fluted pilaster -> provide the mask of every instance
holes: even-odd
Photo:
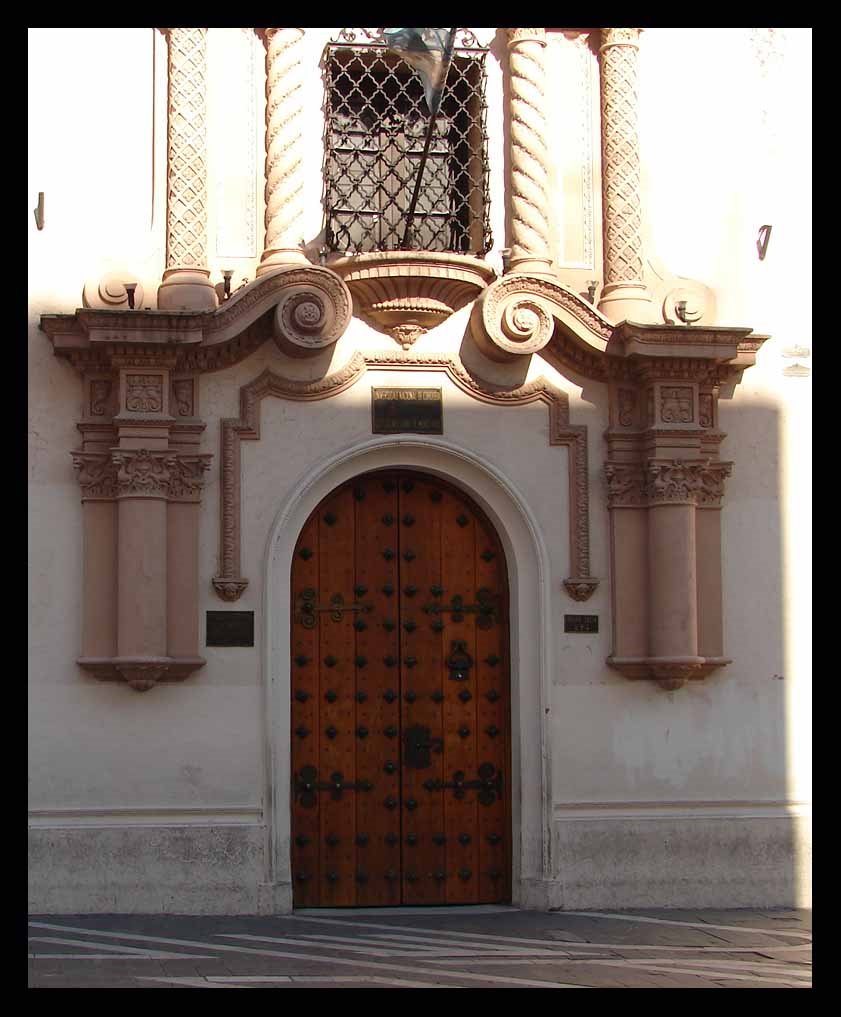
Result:
[[[209,280],[207,264],[207,165],[206,138],[206,28],[172,28],[165,30],[168,42],[167,224],[166,267],[158,294],[158,305],[161,309],[188,310],[212,307],[217,303],[215,291]]]
[[[510,132],[509,169],[510,250],[508,271],[550,274],[547,158],[546,135],[544,50],[546,45],[545,28],[513,28],[508,30],[510,83],[509,118]]]
[[[301,49],[304,32],[301,28],[267,28],[262,32],[266,50],[267,97],[266,114],[266,132],[265,241],[261,263],[257,270],[258,275],[280,265],[308,263],[301,249],[303,214],[303,186],[302,129],[304,112]]]
[[[605,28],[601,30],[600,59],[602,167],[604,244],[604,285],[598,309],[614,321],[628,319],[644,322],[653,321],[651,303],[643,282],[643,257],[638,110],[638,51],[640,30],[636,28]]]

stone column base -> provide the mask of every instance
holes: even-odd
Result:
[[[604,286],[598,305],[598,311],[613,322],[619,322],[627,320],[643,324],[659,322],[651,297],[643,283],[623,283],[608,284]]]
[[[210,274],[209,270],[194,268],[189,269],[175,268],[164,271],[162,282],[158,289],[158,310],[201,310],[212,309],[218,306],[218,297],[216,291],[209,278]]]
[[[257,277],[279,268],[294,265],[310,265],[311,263],[299,247],[267,250],[263,253],[260,263],[256,270]]]

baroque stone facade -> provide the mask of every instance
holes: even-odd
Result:
[[[732,902],[782,901],[784,876],[760,890],[738,839],[764,808],[781,824],[792,806],[771,770],[785,754],[769,734],[770,696],[781,697],[785,653],[769,646],[768,632],[786,629],[770,563],[777,531],[754,515],[786,423],[738,385],[749,368],[765,380],[774,339],[717,319],[714,287],[664,274],[650,290],[645,152],[640,67],[657,48],[657,30],[476,29],[469,42],[488,53],[488,151],[507,155],[490,167],[494,249],[479,257],[455,251],[378,251],[361,255],[325,253],[318,193],[325,129],[313,101],[326,29],[264,28],[247,37],[266,66],[253,109],[266,97],[263,252],[224,263],[214,255],[226,191],[215,177],[209,101],[225,81],[211,81],[206,29],[159,29],[158,98],[166,79],[166,149],[152,187],[157,255],[119,256],[76,284],[84,300],[37,305],[31,338],[42,417],[33,431],[32,470],[58,566],[35,566],[33,620],[38,673],[63,676],[42,694],[79,744],[89,739],[115,775],[94,774],[82,753],[68,763],[68,779],[92,816],[101,808],[134,839],[147,816],[167,831],[203,825],[234,830],[230,842],[260,858],[254,879],[223,860],[219,894],[204,861],[168,904],[133,871],[116,877],[111,909],[230,909],[279,914],[291,909],[289,712],[293,686],[291,559],[301,530],[322,500],[360,475],[412,469],[463,493],[498,533],[509,583],[511,688],[512,902],[532,907],[698,906],[723,900],[720,888],[698,875],[698,858],[714,858]],[[570,192],[564,167],[547,145],[557,127],[549,68],[565,46],[575,47],[569,65],[592,77],[594,150],[587,212],[594,260],[603,234],[600,298],[553,256]],[[375,427],[373,388],[435,391],[442,412],[436,428],[382,433]],[[641,814],[659,831],[685,813],[699,832],[698,857],[672,858],[662,848],[629,869]],[[38,770],[39,820],[62,826],[63,791]],[[743,780],[736,750],[720,752],[714,731],[730,746],[743,736],[764,763]],[[247,617],[253,639],[214,645],[211,628]],[[376,29],[346,35],[348,48],[381,45]],[[715,824],[736,810],[739,820],[716,848]],[[66,496],[75,468],[80,502],[71,519]],[[69,854],[85,837],[83,816],[67,840]],[[139,715],[149,748],[130,739]],[[318,574],[318,611],[332,603]],[[79,601],[79,618],[54,606]],[[781,370],[775,384],[805,384]],[[36,696],[37,724],[52,725]],[[757,695],[764,701],[763,725],[755,725]],[[56,909],[38,889],[39,910]],[[757,600],[756,620],[742,605]],[[77,886],[74,907],[87,909]]]

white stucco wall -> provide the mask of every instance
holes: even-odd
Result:
[[[640,97],[646,232],[660,263],[715,289],[719,321],[773,334],[732,396],[721,400],[722,458],[736,460],[723,507],[725,650],[733,664],[672,694],[611,672],[607,513],[602,480],[607,404],[602,386],[562,376],[536,356],[528,369],[569,394],[572,423],[588,425],[591,567],[601,586],[583,608],[565,594],[561,580],[569,575],[566,449],[548,446],[546,406],[490,407],[471,400],[437,371],[411,380],[444,387],[446,440],[493,466],[522,497],[546,546],[550,571],[547,694],[540,794],[544,808],[533,888],[521,887],[522,902],[575,906],[806,901],[810,707],[810,378],[784,375],[786,367],[812,359],[785,355],[795,346],[812,350],[809,308],[809,31],[650,29],[642,36]],[[370,439],[370,385],[404,381],[373,370],[336,398],[309,403],[264,400],[261,439],[242,443],[242,572],[251,582],[236,608],[255,611],[255,648],[203,649],[208,665],[182,684],[162,685],[144,695],[93,679],[74,664],[80,646],[81,508],[69,451],[79,445],[80,381],[37,327],[40,315],[80,307],[83,281],[115,268],[137,273],[151,303],[164,265],[166,46],[150,29],[31,30],[29,206],[45,191],[46,227],[39,233],[30,217],[30,801],[41,910],[255,910],[279,905],[266,889],[286,819],[267,810],[277,785],[282,732],[267,708],[272,633],[288,619],[267,616],[270,550],[278,512],[317,465]],[[308,378],[319,364],[289,360],[270,343],[234,368],[201,377],[202,451],[214,454],[200,512],[200,615],[222,607],[209,582],[218,573],[219,421],[239,414],[239,389],[267,367],[292,378]],[[209,188],[212,280],[227,266],[251,279],[262,247],[262,186],[249,206],[247,172],[262,173],[262,45],[239,36],[258,90],[248,111],[257,154],[230,162],[238,186]],[[497,41],[487,61],[494,266],[504,245],[503,78]],[[321,123],[314,115],[305,126],[306,241],[321,232]],[[465,341],[469,307],[418,341],[412,351],[457,354]],[[355,318],[329,358],[332,372],[358,349],[394,348],[392,342]],[[209,118],[211,166],[228,165],[220,140],[232,110],[214,105]],[[223,94],[224,30],[210,30],[211,95]],[[563,613],[598,613],[599,635],[563,635]],[[237,236],[231,206],[254,217],[255,256],[244,256],[248,230]],[[195,851],[190,889],[165,858]],[[329,29],[307,34],[302,56],[315,66]],[[756,232],[765,223],[774,225],[766,258],[756,258]],[[321,109],[320,77],[307,78],[308,108]],[[582,289],[591,270],[578,265],[561,278]],[[759,858],[753,883],[733,873],[749,857]],[[468,350],[473,363],[496,379],[506,373]],[[127,843],[136,843],[127,879],[119,874]],[[551,64],[548,82],[562,82],[570,64]],[[674,873],[664,872],[662,843],[672,843]],[[599,236],[595,236],[593,278],[601,277]],[[553,32],[549,50],[570,55]],[[84,863],[99,851],[98,878]],[[554,250],[563,251],[563,233],[555,223]],[[593,54],[568,59],[594,69]],[[569,187],[554,209],[571,208]],[[515,707],[533,711],[539,704],[529,697]],[[598,224],[598,165],[593,210]]]

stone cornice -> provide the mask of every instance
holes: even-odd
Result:
[[[731,360],[739,355],[749,335],[752,349],[755,353],[766,337],[753,336],[751,328],[685,325],[687,326],[642,324],[625,320],[614,327],[605,352],[610,356],[658,358],[678,358],[711,360],[719,363]]]
[[[187,311],[79,309],[72,314],[49,314],[41,316],[40,327],[51,338],[56,354],[67,357],[80,369],[110,365],[114,356],[142,358],[168,357],[179,370],[215,370],[232,364],[271,337],[283,343],[318,349],[335,342],[348,326],[352,311],[352,297],[338,274],[319,266],[287,266],[265,273],[236,293],[220,307],[211,310]],[[273,321],[266,312],[278,310]]]
[[[181,372],[207,372],[232,367],[272,337],[286,353],[304,356],[336,341],[348,325],[353,308],[350,292],[340,273],[324,267],[290,265],[267,271],[212,311],[126,311],[79,309],[73,314],[42,315],[41,328],[51,338],[56,354],[67,358],[80,370],[108,369],[116,363],[140,367],[162,365]],[[489,284],[473,305],[469,327],[476,343],[490,357],[504,361],[537,352],[556,368],[599,381],[637,381],[656,376],[693,379],[719,384],[738,379],[743,369],[751,365],[766,336],[753,334],[749,328],[649,325],[626,321],[615,325],[575,292],[549,276],[514,272]]]

